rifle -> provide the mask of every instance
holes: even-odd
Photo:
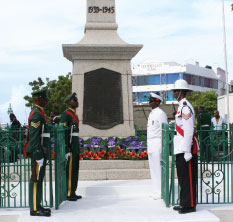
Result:
[[[142,108],[144,115],[146,119],[147,121],[148,119],[145,112],[143,105]]]
[[[174,112],[173,113],[173,117],[175,120],[176,110],[174,103],[172,102]]]

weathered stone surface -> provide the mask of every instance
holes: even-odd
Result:
[[[77,111],[80,121],[80,136],[85,138],[93,136],[107,137],[111,136],[126,137],[135,135],[133,116],[132,96],[131,73],[132,75],[130,61],[141,49],[143,45],[136,45],[128,44],[120,38],[117,32],[115,0],[87,0],[87,20],[85,28],[85,35],[81,41],[75,44],[67,44],[63,45],[63,53],[65,57],[73,63],[72,91],[78,92],[77,93],[80,106]],[[121,74],[122,88],[123,123],[118,124],[109,129],[97,129],[90,124],[84,124],[83,119],[84,109],[83,104],[85,95],[84,94],[84,74],[99,69],[106,69],[117,72]],[[116,107],[114,112],[121,112]]]

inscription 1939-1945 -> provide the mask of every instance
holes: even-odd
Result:
[[[88,7],[88,13],[101,13],[99,12],[106,13],[114,13],[115,11],[115,7],[101,7],[103,8],[96,6],[92,6]]]

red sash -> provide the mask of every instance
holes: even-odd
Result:
[[[48,119],[46,115],[42,112],[38,110],[38,112],[42,115],[48,125]]]
[[[66,111],[66,113],[72,117],[75,121],[77,125],[78,127],[79,125],[79,120],[77,116],[71,112],[70,111]]]
[[[199,149],[198,143],[196,138],[194,134],[193,137],[193,145],[192,154],[197,154],[197,153]],[[175,127],[178,133],[183,137],[184,137],[184,130],[177,125],[176,123],[175,126]]]
[[[28,153],[27,155],[26,150],[28,145],[29,137],[29,130],[28,133],[27,138],[24,144],[24,156],[27,157],[28,157]],[[42,115],[48,125],[48,119],[46,115],[42,112],[38,110],[38,112]],[[33,114],[34,114],[34,109],[30,114],[28,118],[28,127],[30,124],[30,120]]]

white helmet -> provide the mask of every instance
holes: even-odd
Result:
[[[154,93],[150,93],[150,97],[156,98],[160,100],[162,102],[163,101],[162,97]]]
[[[171,90],[181,90],[192,91],[189,87],[188,83],[184,80],[182,79],[178,79],[180,80],[176,80],[176,83],[175,81],[174,86]]]

